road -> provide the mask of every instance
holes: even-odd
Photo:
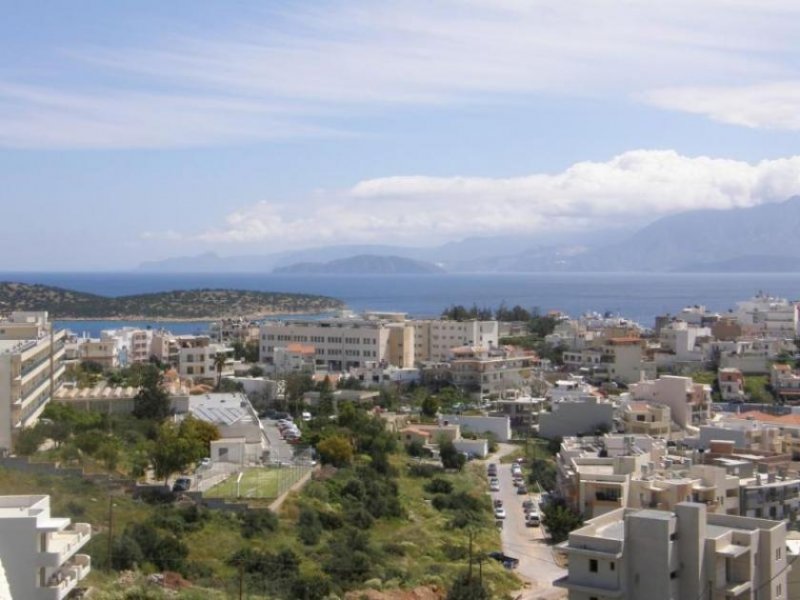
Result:
[[[292,461],[294,454],[294,448],[281,437],[280,432],[277,426],[277,421],[269,419],[260,419],[269,444],[269,460],[276,462],[278,461],[288,463]]]
[[[526,527],[522,502],[530,496],[517,494],[517,489],[512,484],[511,465],[498,463],[501,457],[514,451],[518,447],[506,444],[500,444],[500,449],[489,462],[496,462],[498,466],[498,477],[500,481],[500,492],[492,493],[492,497],[501,499],[507,514],[502,531],[503,550],[505,554],[518,558],[520,562],[516,573],[530,585],[518,596],[524,600],[566,598],[566,591],[552,586],[553,581],[567,574],[565,569],[558,566],[553,557],[552,547],[544,541],[545,530],[541,527]],[[531,498],[538,502],[539,498],[536,494],[530,494]]]

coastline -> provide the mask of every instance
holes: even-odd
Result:
[[[110,316],[77,317],[71,316],[51,315],[51,319],[55,321],[74,321],[78,322],[107,321],[136,321],[189,323],[202,322],[210,322],[228,319],[258,320],[273,317],[286,316],[334,314],[338,310],[347,310],[344,306],[340,309],[317,311],[269,311],[243,315],[226,315],[191,317],[174,317],[166,316],[152,317],[140,315]]]

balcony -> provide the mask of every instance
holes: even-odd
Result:
[[[78,554],[51,575],[39,596],[48,600],[63,600],[75,588],[79,581],[86,577],[89,573],[91,569],[91,559],[89,555],[83,554]]]
[[[44,559],[45,566],[53,566],[57,567],[62,565],[82,547],[87,543],[91,536],[91,526],[86,523],[76,523],[70,528],[48,533],[46,537],[46,548],[42,555]]]

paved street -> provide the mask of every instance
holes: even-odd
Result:
[[[288,463],[292,460],[294,451],[293,447],[289,444],[281,437],[280,432],[277,427],[277,421],[269,419],[260,419],[269,444],[269,461],[279,461]]]
[[[503,552],[520,560],[516,573],[531,585],[522,592],[520,597],[526,600],[559,598],[566,597],[566,591],[552,587],[552,581],[566,575],[566,571],[558,566],[554,560],[551,546],[547,545],[543,538],[545,530],[541,527],[526,527],[522,503],[528,496],[517,495],[517,489],[512,485],[511,464],[499,464],[499,458],[514,451],[517,447],[501,443],[499,452],[487,462],[496,462],[498,466],[498,477],[500,481],[501,491],[492,494],[492,498],[501,498],[507,514],[502,531]],[[538,496],[532,493],[530,497],[538,502]]]

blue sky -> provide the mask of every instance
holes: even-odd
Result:
[[[117,269],[135,267],[140,261],[210,251],[230,255],[343,243],[429,245],[475,235],[530,235],[563,230],[566,240],[589,228],[643,222],[689,208],[731,208],[778,201],[800,192],[800,158],[796,157],[800,116],[797,37],[800,5],[784,0],[556,1],[499,0],[364,2],[115,2],[78,0],[7,4],[0,29],[0,270]]]

